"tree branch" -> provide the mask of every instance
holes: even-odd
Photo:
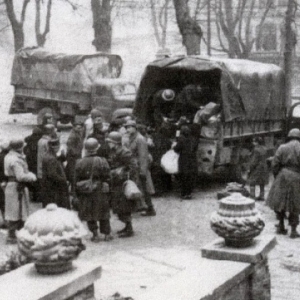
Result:
[[[21,14],[21,22],[23,25],[25,18],[25,16],[28,3],[29,5],[30,0],[24,0]],[[9,1],[11,1],[9,0],[7,0]],[[11,0],[12,1],[14,0]]]

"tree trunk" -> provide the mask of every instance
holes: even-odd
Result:
[[[112,8],[110,0],[91,0],[91,5],[93,17],[94,39],[92,43],[95,47],[97,51],[106,52],[111,53],[112,37],[111,14]]]
[[[41,0],[36,0],[36,12],[35,29],[37,44],[39,47],[43,47],[46,41],[46,37],[50,30],[51,8],[52,10],[52,0],[48,0],[47,7],[46,17],[45,24],[45,28],[43,33],[42,33],[40,28],[41,26]]]
[[[14,46],[15,52],[22,48],[24,45],[24,33],[23,26],[25,18],[26,10],[28,4],[30,0],[24,0],[21,13],[20,21],[17,20],[15,13],[14,7],[13,0],[4,0],[7,12],[7,15],[11,24],[13,33],[14,41]]]
[[[196,21],[191,18],[189,9],[188,4],[188,0],[173,0],[174,5],[176,14],[176,18],[179,29],[182,36],[182,42],[186,49],[188,55],[196,55],[200,54],[200,45],[201,39],[203,34],[201,28]]]
[[[286,103],[290,105],[291,105],[291,92],[293,69],[292,71],[293,59],[293,52],[295,47],[296,41],[296,36],[294,31],[292,28],[292,24],[296,25],[295,24],[295,19],[296,1],[294,0],[289,0],[287,9],[286,13],[285,24],[285,36],[284,61],[284,67],[286,78],[286,94],[285,92],[286,99]]]

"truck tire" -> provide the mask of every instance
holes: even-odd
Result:
[[[41,125],[44,117],[46,113],[51,113],[53,116],[53,123],[56,127],[57,126],[58,118],[57,114],[55,112],[52,108],[48,107],[43,107],[45,108],[40,109],[37,115],[37,124],[40,125]]]

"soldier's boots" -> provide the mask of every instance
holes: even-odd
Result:
[[[132,224],[131,222],[127,222],[125,227],[124,229],[119,231],[118,233],[120,238],[124,238],[131,237],[134,235],[134,230],[133,232]]]
[[[140,215],[144,216],[156,216],[156,212],[154,208],[155,207],[148,207],[148,209]]]

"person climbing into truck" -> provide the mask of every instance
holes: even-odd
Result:
[[[161,124],[165,121],[169,120],[173,120],[174,116],[174,112],[173,111],[175,103],[175,91],[171,89],[159,89],[153,96],[152,105],[153,113],[155,128],[160,128]]]

